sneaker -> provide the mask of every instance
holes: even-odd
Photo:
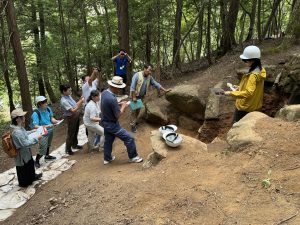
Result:
[[[36,168],[40,168],[41,166],[39,162],[37,161],[35,161],[34,164]]]
[[[112,156],[112,159],[108,161],[106,160],[104,160],[104,165],[106,165],[110,163],[115,160],[116,157],[114,156]]]
[[[55,157],[50,155],[46,155],[45,158],[45,160],[55,160],[57,158]]]
[[[77,145],[72,147],[74,149],[78,149],[79,150],[83,149],[83,146]]]
[[[38,173],[40,174],[35,174],[35,176],[34,181],[39,180],[41,179],[42,175],[42,173]]]
[[[139,156],[137,156],[131,159],[129,159],[129,162],[134,163],[139,163],[143,161],[143,158]]]
[[[136,125],[132,125],[131,127],[131,131],[134,133],[138,132],[137,131],[137,126]]]

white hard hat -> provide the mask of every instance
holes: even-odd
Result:
[[[37,96],[35,100],[36,100],[36,104],[40,103],[38,102],[42,102],[48,99],[44,96]]]
[[[249,46],[245,48],[242,55],[240,55],[240,58],[243,59],[256,59],[254,58],[260,59],[261,55],[261,53],[260,49],[256,46]]]
[[[170,133],[165,133],[163,134],[163,138],[164,138],[167,145],[174,148],[179,146],[182,142],[183,140],[182,136],[177,134],[178,133],[172,132],[168,132]]]

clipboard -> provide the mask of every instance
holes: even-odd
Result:
[[[136,102],[132,101],[130,101],[129,105],[131,109],[132,110],[136,110],[144,107],[143,103],[141,99],[138,99]]]

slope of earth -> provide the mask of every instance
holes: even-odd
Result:
[[[227,144],[221,141],[208,145],[208,151],[193,148],[169,151],[167,157],[156,166],[147,170],[143,170],[140,164],[129,164],[124,147],[118,139],[114,146],[114,153],[117,158],[112,164],[104,166],[102,162],[102,153],[95,152],[88,154],[85,150],[71,157],[78,161],[70,170],[38,189],[36,194],[29,202],[2,224],[109,224],[113,225],[134,224],[138,225],[145,224],[271,224],[281,224],[285,219],[290,224],[300,224],[300,217],[297,213],[300,209],[300,150],[299,145],[300,125],[296,123],[289,123],[278,120],[271,122],[267,120],[261,122],[256,128],[259,133],[263,135],[264,142],[254,146],[240,153],[233,153],[223,149]],[[149,132],[155,128],[143,125],[136,136],[139,153],[144,157],[151,152]],[[271,184],[270,188],[264,188],[261,183],[266,178],[270,178]]]

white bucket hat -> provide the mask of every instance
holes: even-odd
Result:
[[[42,102],[48,99],[44,96],[37,96],[35,100],[37,105],[39,102]]]
[[[13,119],[20,116],[24,116],[27,112],[28,111],[24,111],[20,108],[18,108],[14,110],[11,112],[11,118]]]
[[[118,76],[115,76],[111,79],[113,80],[108,80],[108,84],[111,86],[118,88],[125,88],[126,86],[125,82],[124,84],[123,82],[123,78]]]

